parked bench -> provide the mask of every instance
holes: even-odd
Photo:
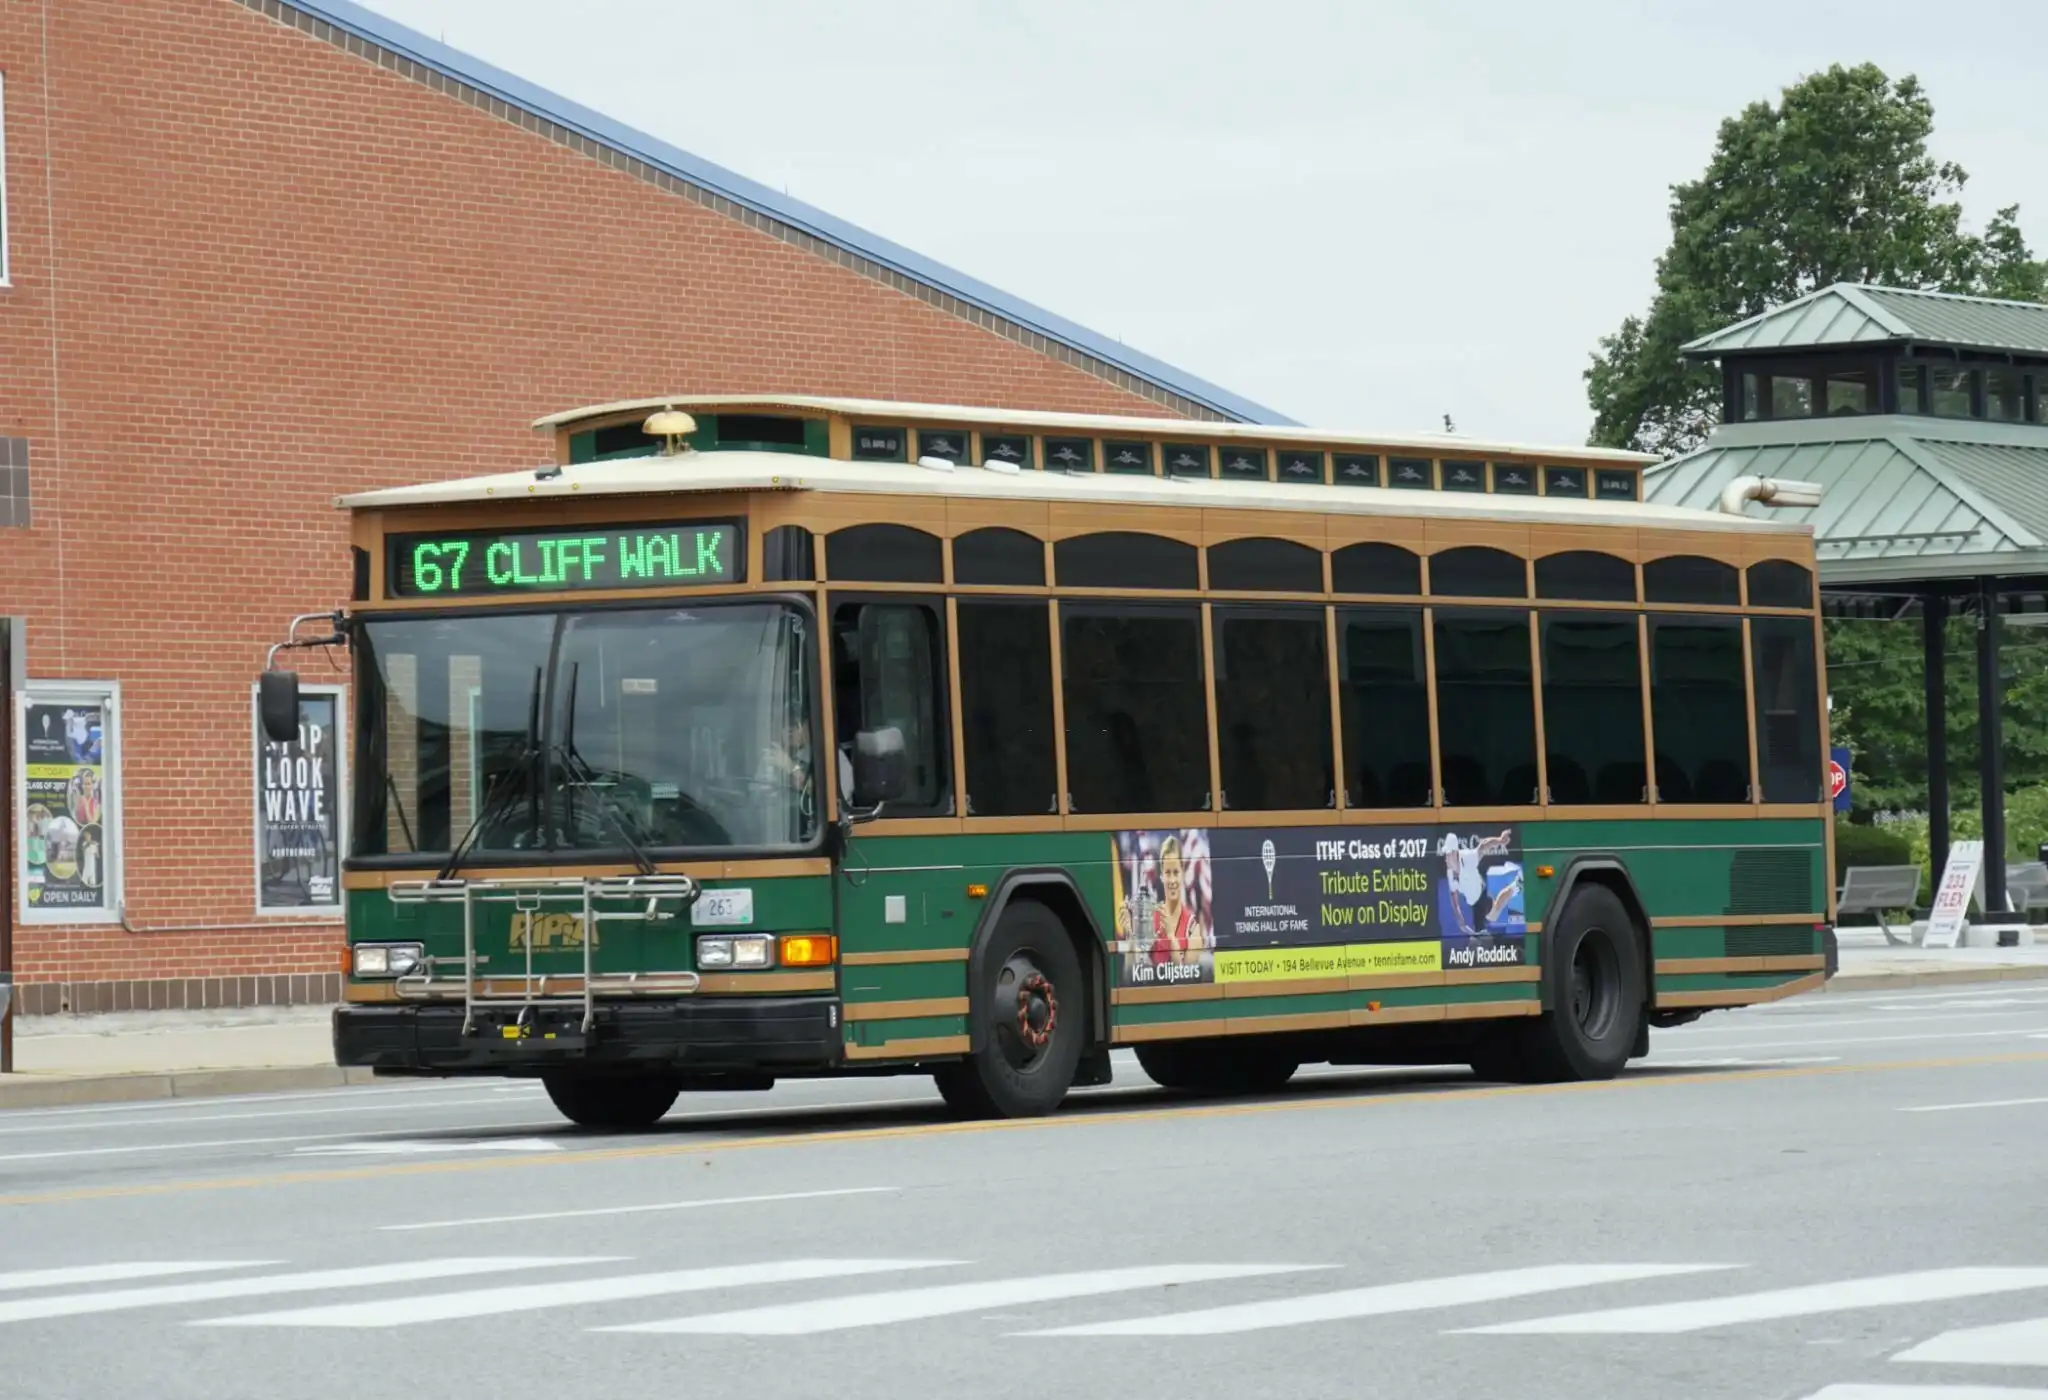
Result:
[[[2030,923],[2037,922],[2036,911],[2048,914],[2048,862],[2036,861],[2013,864],[2007,868],[2008,904],[2011,910],[2020,914]]]
[[[1860,913],[1874,913],[1888,943],[1895,945],[1911,944],[1913,935],[1910,920],[1896,933],[1887,916],[1894,912],[1911,913],[1917,906],[1922,874],[1919,866],[1857,867],[1847,870],[1837,898],[1837,916]]]

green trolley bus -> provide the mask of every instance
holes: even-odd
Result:
[[[655,1123],[685,1089],[765,1088],[781,1077],[928,1072],[957,1112],[988,1116],[1052,1112],[1074,1085],[1106,1083],[1119,1045],[1160,1085],[1196,1094],[1277,1090],[1303,1063],[1459,1063],[1510,1082],[1610,1077],[1647,1051],[1650,1029],[1815,988],[1834,968],[1825,699],[1811,529],[1743,513],[1744,503],[1809,504],[1810,487],[1747,478],[1711,513],[1644,504],[1641,454],[1250,426],[797,397],[723,396],[610,403],[542,419],[550,466],[348,496],[355,562],[351,605],[298,619],[262,677],[263,726],[282,742],[299,722],[291,648],[345,644],[354,670],[345,1001],[333,1018],[338,1062],[393,1075],[537,1076],[567,1118],[612,1129]]]

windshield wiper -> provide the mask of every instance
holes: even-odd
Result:
[[[506,780],[516,772],[526,775],[529,797],[538,785],[533,780],[534,766],[541,756],[539,733],[542,669],[536,666],[529,704],[528,724],[521,753],[513,767],[502,769],[493,776],[484,800],[468,829],[452,851],[438,874],[438,880],[450,880],[472,852],[477,839],[485,828],[510,808],[512,796],[518,789]]]
[[[577,688],[581,663],[571,663],[562,739],[551,745],[551,753],[568,773],[576,785],[595,794],[601,814],[607,818],[644,875],[656,875],[658,868],[629,830],[620,806],[606,785],[599,782],[595,772],[576,749],[574,738]]]

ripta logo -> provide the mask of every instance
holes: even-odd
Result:
[[[528,912],[516,912],[512,918],[508,947],[516,950],[531,947],[536,951],[560,949],[582,949],[584,939],[583,920],[581,914],[535,914]],[[593,949],[601,945],[598,940],[592,939]]]

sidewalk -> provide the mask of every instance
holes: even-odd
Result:
[[[330,1036],[330,1007],[297,1007],[16,1018],[16,1074],[0,1077],[0,1109],[287,1091],[371,1082],[369,1071],[334,1066]],[[1875,929],[1846,929],[1838,975],[1825,986],[1831,993],[2048,978],[2048,944],[2019,948],[1926,949],[1888,946]]]
[[[16,1073],[0,1078],[0,1108],[84,1104],[296,1090],[370,1081],[369,1071],[340,1069],[333,1062],[329,1007],[300,1006],[14,1018]]]

